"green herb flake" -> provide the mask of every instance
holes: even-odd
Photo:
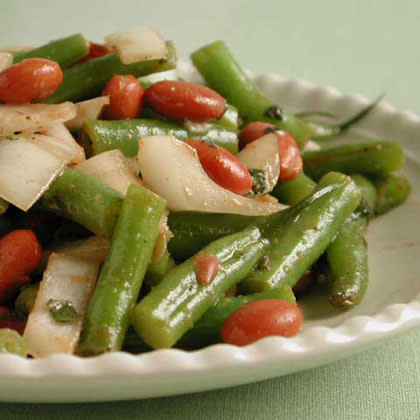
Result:
[[[64,323],[62,324],[72,323],[80,319],[80,315],[75,309],[71,301],[68,300],[50,299],[47,304],[49,312],[53,318],[57,323]]]
[[[252,178],[252,191],[251,196],[255,196],[264,194],[268,189],[269,185],[268,178],[266,172],[260,169],[249,169],[250,174]]]

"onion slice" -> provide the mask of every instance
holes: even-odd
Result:
[[[235,194],[221,187],[208,177],[200,163],[196,151],[187,144],[171,136],[155,136],[141,139],[139,143],[138,159],[140,168],[145,186],[165,199],[171,211],[191,211],[221,213],[229,213],[245,215],[266,215],[280,210],[286,207],[278,203],[262,202]]]
[[[12,54],[5,52],[0,52],[0,72],[4,71],[7,68],[12,65],[13,61],[13,57]]]
[[[100,265],[97,261],[65,254],[66,253],[52,253],[48,261],[48,265],[43,277],[34,305],[33,311],[30,313],[24,333],[24,338],[28,349],[28,353],[37,358],[44,357],[58,353],[73,353],[76,347],[82,327],[82,320],[95,285]],[[79,318],[67,323],[59,323],[54,319],[49,310],[49,302],[52,300],[71,302]]]
[[[43,134],[47,136],[57,138],[62,144],[63,148],[67,148],[72,154],[72,157],[69,163],[76,164],[80,163],[86,160],[85,152],[82,146],[80,146],[69,131],[64,124],[57,124],[52,126],[51,126],[41,132]]]
[[[148,28],[137,28],[130,31],[113,33],[105,38],[106,45],[116,53],[124,64],[128,64],[136,62],[157,59],[163,59],[166,55],[166,46],[165,41],[155,30]]]
[[[100,116],[102,112],[104,107],[110,103],[109,95],[99,97],[76,103],[75,102],[76,112],[76,116],[71,120],[66,123],[66,127],[71,131],[75,131],[80,129],[87,120],[97,120]]]
[[[272,134],[267,134],[252,142],[247,144],[236,156],[248,169],[259,169],[265,172],[268,182],[267,188],[263,193],[267,193],[273,190],[278,180],[280,172],[280,160],[277,137],[275,134],[271,133]]]
[[[102,181],[123,195],[125,195],[129,186],[134,183],[142,185],[142,182],[133,169],[132,165],[130,165],[127,159],[120,150],[116,149],[98,154],[76,166],[75,169],[92,176]]]
[[[74,104],[70,102],[66,102],[59,104],[37,104],[15,105],[0,105],[0,137],[8,136],[25,132],[33,132],[41,130],[56,124],[65,122],[74,118],[76,114],[76,109]]]
[[[27,211],[41,196],[48,188],[53,181],[62,171],[69,160],[68,154],[57,146],[57,140],[47,137],[45,143],[42,142],[42,136],[34,136],[30,139],[21,137],[9,138],[0,138],[0,197],[4,199],[22,210]]]

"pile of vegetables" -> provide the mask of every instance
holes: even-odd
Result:
[[[56,40],[35,49],[0,52],[0,351],[38,358],[61,352],[86,356],[121,350],[137,353],[155,348],[198,348],[219,342],[243,346],[270,335],[289,337],[298,334],[304,317],[295,299],[314,287],[325,287],[332,305],[339,309],[349,309],[361,301],[368,283],[366,228],[371,219],[404,202],[411,190],[407,178],[393,174],[405,164],[401,146],[392,140],[319,147],[323,140],[341,133],[373,109],[375,102],[344,123],[326,124],[308,120],[308,115],[291,115],[261,93],[247,77],[223,41],[207,45],[192,54],[193,63],[204,79],[205,85],[179,80],[165,72],[176,68],[176,47],[151,29],[140,28],[107,36],[104,44],[91,43],[79,34]]]

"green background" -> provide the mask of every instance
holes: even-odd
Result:
[[[20,44],[33,45],[67,34],[80,31],[96,41],[112,31],[137,26],[149,26],[157,29],[167,38],[175,40],[182,58],[187,58],[189,52],[206,42],[219,38],[226,40],[245,66],[256,71],[272,72],[334,86],[345,93],[359,93],[372,98],[382,92],[387,92],[387,99],[396,106],[420,113],[418,97],[418,78],[420,74],[420,56],[419,39],[420,3],[414,0],[292,1],[269,0],[265,1],[213,0],[206,2],[155,0],[148,2],[137,0],[90,1],[86,0],[56,1],[38,0],[0,0],[0,45]],[[418,420],[420,416],[420,364],[418,358],[420,343],[420,331],[413,332],[389,341],[378,348],[324,367],[260,383],[224,390],[184,396],[121,403],[62,405],[34,405],[0,404],[0,419],[80,419],[84,418],[119,419],[213,419],[360,420]]]

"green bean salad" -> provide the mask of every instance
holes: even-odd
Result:
[[[204,80],[203,85],[176,78],[177,55],[175,45],[147,27],[108,35],[102,44],[90,42],[78,33],[35,48],[6,48],[0,51],[0,290],[0,351],[37,359],[58,353],[92,356],[112,351],[143,352],[161,348],[197,349],[220,342],[243,347],[267,336],[293,337],[300,332],[304,318],[296,298],[321,288],[337,310],[348,310],[360,303],[368,285],[368,246],[365,237],[369,221],[403,203],[411,192],[408,179],[395,173],[404,166],[404,155],[399,142],[384,140],[333,144],[333,139],[370,113],[380,98],[344,122],[320,110],[293,115],[262,93],[246,74],[225,43],[219,40],[193,52],[190,59]]]

